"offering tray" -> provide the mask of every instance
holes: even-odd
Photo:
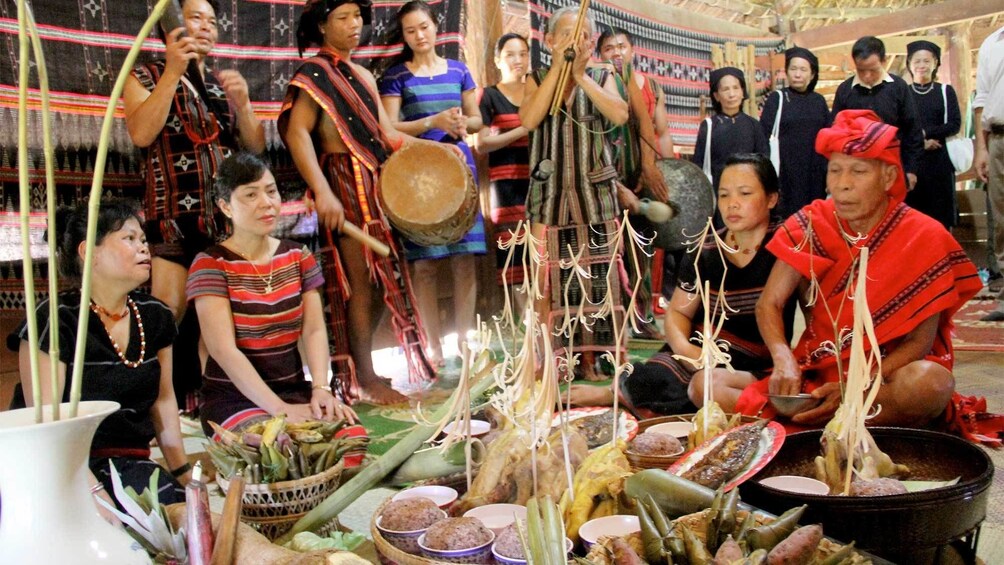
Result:
[[[943,547],[962,539],[971,562],[975,557],[975,545],[980,525],[985,518],[994,465],[982,449],[957,436],[926,430],[878,427],[869,429],[878,447],[896,462],[911,467],[910,480],[948,480],[960,477],[958,484],[923,491],[887,496],[851,497],[792,493],[760,485],[758,480],[779,475],[815,476],[814,458],[820,454],[821,429],[788,435],[777,457],[754,478],[741,486],[742,500],[775,514],[796,505],[809,504],[802,523],[822,523],[827,535],[843,540],[855,540],[858,547],[899,563],[921,564],[934,562]]]

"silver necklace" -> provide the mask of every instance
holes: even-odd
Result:
[[[918,90],[916,83],[911,83],[911,88],[916,94],[921,95],[925,95],[931,92],[934,86],[934,81],[928,84],[926,89]]]

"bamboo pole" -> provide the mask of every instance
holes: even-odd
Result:
[[[52,420],[56,421],[60,418],[59,410],[61,398],[56,394],[59,389],[59,366],[58,362],[60,349],[57,323],[58,317],[58,267],[56,255],[58,244],[54,219],[56,215],[54,169],[54,150],[52,140],[49,82],[45,58],[31,6],[26,6],[27,25],[29,30],[38,73],[41,102],[43,137],[43,150],[45,171],[47,211],[48,255],[48,275],[49,329],[50,389],[52,393]]]
[[[125,59],[109,97],[100,134],[88,207],[88,215],[86,245],[83,269],[83,279],[81,287],[81,309],[78,322],[70,397],[70,418],[76,417],[81,391],[81,382],[89,317],[88,313],[91,291],[91,265],[93,258],[103,178],[115,108],[124,86],[144,42],[165,11],[170,0],[159,0],[138,34]]]
[[[22,264],[23,268],[29,349],[29,363],[31,375],[32,397],[36,424],[43,421],[43,413],[41,401],[41,384],[38,363],[38,325],[35,313],[36,307],[33,268],[31,255],[29,223],[30,211],[30,184],[28,175],[27,106],[27,95],[29,75],[29,40],[27,32],[26,0],[18,0],[17,7],[19,47],[18,104],[18,169],[22,250]]]

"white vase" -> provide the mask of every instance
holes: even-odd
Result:
[[[150,564],[151,560],[144,549],[122,529],[111,525],[99,515],[89,489],[88,458],[92,439],[100,422],[119,408],[119,403],[106,401],[80,402],[77,418],[67,419],[69,404],[61,405],[62,420],[50,422],[51,406],[45,406],[46,421],[40,424],[34,423],[34,410],[30,408],[0,413],[0,543],[0,562],[14,564]]]

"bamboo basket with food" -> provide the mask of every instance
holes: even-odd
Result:
[[[337,489],[344,466],[344,455],[364,450],[368,442],[367,437],[337,437],[338,432],[345,428],[345,423],[312,421],[295,424],[287,423],[283,414],[249,427],[239,434],[211,423],[219,441],[207,443],[206,448],[219,473],[217,482],[226,494],[234,474],[242,473],[246,481],[243,493],[242,519],[268,538],[273,539],[285,533],[302,517]],[[323,534],[331,530],[336,524],[333,520],[318,530]]]

